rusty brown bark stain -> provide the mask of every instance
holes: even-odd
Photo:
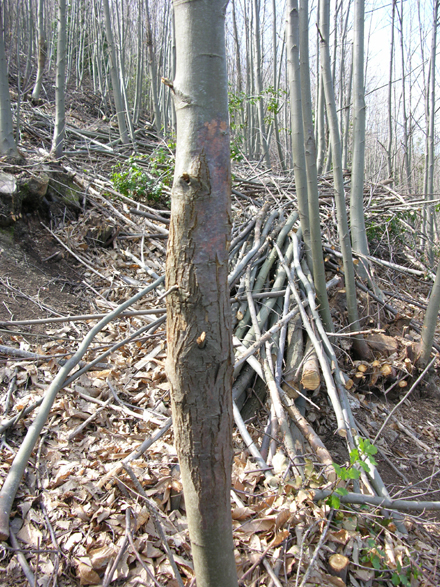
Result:
[[[232,381],[232,344],[231,315],[227,283],[228,269],[228,246],[230,231],[230,200],[229,142],[227,121],[212,120],[203,125],[198,134],[198,151],[192,155],[189,167],[174,184],[167,267],[167,289],[177,284],[180,288],[168,296],[167,312],[168,336],[167,371],[171,386],[174,423],[179,432],[176,446],[180,460],[185,460],[189,467],[194,488],[212,494],[209,509],[218,508],[217,489],[229,483],[232,460],[232,401],[230,392]],[[204,332],[203,345],[198,344]]]

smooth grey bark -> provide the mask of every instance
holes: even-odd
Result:
[[[278,73],[281,73],[281,61],[278,67],[277,64],[277,49],[276,8],[276,0],[272,0],[273,24],[272,38],[273,50],[273,83],[275,94],[279,87]],[[276,145],[277,145],[278,155],[280,162],[281,168],[285,173],[286,169],[282,148],[279,129],[278,118],[278,111],[273,112],[274,120],[273,120]]]
[[[427,187],[426,200],[431,202],[434,198],[434,168],[435,146],[435,88],[436,78],[435,74],[437,41],[438,11],[439,1],[435,0],[433,11],[433,25],[431,51],[430,68],[429,105],[427,153]],[[428,260],[432,267],[434,260],[433,246],[434,238],[434,223],[435,209],[432,205],[427,210]]]
[[[308,28],[308,0],[300,0],[299,15],[300,59],[301,97],[306,169],[310,231],[310,241],[311,245],[313,278],[317,296],[321,318],[327,331],[333,331],[333,326],[327,293],[324,262],[322,249],[321,230],[319,210],[319,196],[317,179],[316,156],[316,147],[314,133],[312,113],[312,103],[310,79],[309,43]]]
[[[237,92],[239,95],[242,91],[242,74],[241,61],[239,39],[236,18],[235,0],[232,0],[232,15],[233,29],[235,52],[236,75],[237,83]]]
[[[394,174],[392,153],[393,145],[393,130],[392,107],[393,70],[394,64],[394,37],[396,4],[397,0],[392,0],[391,34],[390,57],[388,92],[388,133],[387,156],[387,162],[388,178],[392,179]]]
[[[439,263],[434,284],[429,301],[424,320],[421,335],[421,355],[418,362],[421,366],[426,366],[429,361],[437,325],[440,307],[440,263]]]
[[[225,38],[225,16],[227,0],[203,0],[188,2],[174,0],[176,34],[176,77],[171,85],[176,109],[177,127],[177,144],[166,274],[167,289],[177,285],[179,289],[167,296],[167,330],[168,352],[166,368],[171,388],[173,419],[195,570],[198,587],[237,587],[230,503],[232,457],[232,380],[233,358],[231,314],[228,283],[228,249],[230,237],[230,195],[231,183]]]
[[[162,123],[157,88],[157,80],[156,61],[154,51],[153,37],[149,13],[149,1],[145,0],[146,4],[146,32],[147,38],[146,42],[147,46],[147,56],[151,85],[151,90],[155,119],[155,126],[158,133],[161,134],[162,130]]]
[[[256,89],[258,97],[258,116],[260,140],[262,144],[265,161],[268,168],[271,169],[271,164],[268,144],[266,135],[264,117],[264,106],[262,93],[263,89],[261,71],[261,51],[260,28],[260,19],[259,0],[253,0],[255,36],[255,77]]]
[[[401,0],[400,7],[400,13],[398,14],[400,26],[400,41],[401,57],[402,79],[402,104],[403,126],[403,145],[404,163],[406,178],[407,189],[410,194],[411,192],[411,174],[409,152],[408,121],[408,117],[406,107],[406,85],[405,62],[405,58],[403,36],[403,0]]]
[[[350,330],[355,331],[360,330],[353,262],[346,208],[343,177],[341,148],[335,98],[331,70],[329,46],[329,24],[330,0],[320,0],[320,57],[321,61],[323,85],[325,96],[327,116],[330,133],[330,140],[332,147],[334,183],[334,192],[337,214],[338,232],[343,262],[348,315]],[[364,340],[357,336],[353,344],[360,355],[367,357],[371,354]]]
[[[365,121],[366,113],[364,83],[364,22],[365,0],[355,0],[354,7],[354,35],[353,68],[354,87],[353,98],[353,113],[354,117],[353,132],[353,151],[351,185],[350,215],[351,240],[354,251],[365,255],[369,254],[368,242],[366,233],[363,203],[364,187],[365,141]],[[361,276],[366,276],[366,262],[361,261],[359,267]]]
[[[325,97],[323,87],[323,82],[321,72],[319,72],[318,79],[318,98],[316,110],[316,114],[317,128],[316,132],[317,138],[317,172],[320,176],[323,172],[326,144],[325,121]]]
[[[16,157],[18,154],[14,137],[11,105],[8,81],[8,71],[5,52],[5,34],[3,23],[3,8],[1,0],[0,3],[0,156]]]
[[[351,64],[349,74],[348,90],[346,95],[344,112],[345,122],[344,134],[342,139],[343,141],[342,147],[343,169],[348,169],[349,142],[350,132],[350,120],[351,100],[352,92],[353,70],[352,62]]]
[[[310,237],[310,229],[307,184],[306,164],[305,157],[301,91],[301,84],[299,54],[299,17],[298,0],[289,0],[287,8],[286,31],[288,68],[290,95],[292,146],[292,161],[295,179],[295,188],[298,204],[298,208],[305,246],[308,265],[312,267],[312,259]]]
[[[140,110],[141,112],[142,98],[143,72],[144,61],[143,40],[144,42],[142,20],[143,13],[143,0],[139,0],[138,5],[138,13],[137,52],[136,74],[135,95],[133,109],[133,122],[136,126],[139,122]]]
[[[103,5],[104,11],[106,36],[109,50],[110,60],[110,70],[116,113],[121,140],[126,145],[129,141],[125,116],[125,112],[121,90],[121,81],[119,77],[114,38],[112,29],[109,5],[109,0],[103,0]]]
[[[344,78],[346,70],[346,53],[348,53],[346,45],[346,40],[351,3],[351,0],[349,0],[345,16],[345,20],[341,37],[340,78],[340,118],[340,135],[342,143],[342,161],[343,169],[347,169],[348,165],[348,143],[349,131],[350,109],[352,89],[353,68],[351,63],[349,74],[348,87],[345,92],[345,107],[344,104]]]
[[[51,152],[57,159],[61,157],[64,149],[65,127],[65,82],[66,60],[66,52],[67,48],[66,41],[66,0],[58,0],[58,18],[57,41],[57,63],[56,67],[55,110],[55,121],[53,138]]]

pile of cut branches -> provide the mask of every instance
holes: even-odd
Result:
[[[374,357],[372,361],[356,360],[350,351],[354,333],[348,333],[343,279],[333,217],[330,179],[322,178],[322,218],[329,294],[336,333],[325,332],[316,307],[312,276],[303,256],[294,182],[247,165],[234,169],[233,214],[229,277],[236,358],[233,391],[236,428],[232,495],[237,564],[241,584],[368,585],[377,579],[392,584],[435,584],[435,539],[427,536],[429,521],[408,514],[438,506],[439,502],[418,501],[425,491],[439,490],[435,473],[411,487],[401,461],[395,464],[396,429],[416,448],[424,468],[438,465],[439,420],[419,432],[385,401],[392,396],[403,404],[427,373],[416,370],[418,330],[431,275],[418,259],[404,258],[401,263],[370,257],[386,303],[359,282],[362,330]],[[1,328],[15,331],[0,351],[5,360],[0,370],[4,397],[1,431],[3,435],[2,503],[8,503],[0,522],[2,537],[10,536],[11,551],[4,550],[3,576],[18,582],[23,570],[30,584],[50,585],[62,577],[65,585],[108,585],[119,579],[126,585],[195,584],[178,465],[173,443],[169,389],[164,370],[166,347],[164,331],[164,268],[169,210],[130,192],[120,193],[96,164],[111,145],[111,131],[92,135],[80,127],[70,134],[85,145],[79,152],[73,144],[69,163],[61,167],[78,188],[82,211],[76,220],[55,219],[45,225],[62,252],[83,268],[83,285],[90,293],[90,313],[77,316],[41,317],[51,340],[34,348],[25,342],[36,321],[2,321]],[[152,174],[148,158],[158,148],[149,138],[141,160],[146,173],[169,189],[162,176]],[[384,462],[407,491],[391,490],[378,473]],[[425,279],[418,299],[410,298],[408,284],[412,279]],[[31,126],[43,142],[50,134],[43,122]],[[375,191],[369,205],[380,199],[381,191]],[[30,148],[28,157],[46,156]]]

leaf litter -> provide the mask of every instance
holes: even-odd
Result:
[[[30,460],[12,511],[11,529],[38,585],[179,585],[195,585],[178,461],[174,446],[169,391],[165,370],[164,286],[160,286],[130,308],[130,314],[109,324],[97,335],[83,359],[85,365],[98,358],[98,363],[60,391]],[[435,585],[438,581],[438,522],[436,516],[405,513],[403,521],[408,534],[404,536],[389,513],[373,507],[342,504],[335,510],[324,500],[315,502],[313,491],[335,487],[310,444],[299,439],[298,462],[292,461],[281,439],[274,434],[270,463],[271,481],[256,463],[236,428],[231,499],[238,580],[244,585]],[[94,152],[87,161],[73,157],[63,168],[74,180],[85,201],[80,214],[54,215],[46,230],[60,257],[80,275],[82,292],[87,292],[87,314],[106,314],[164,273],[166,224],[157,218],[169,218],[163,203],[132,200],[116,193],[104,174],[111,174],[107,163],[97,178],[96,167],[103,155]],[[415,380],[418,336],[416,329],[424,314],[416,303],[427,301],[430,282],[379,264],[375,275],[382,290],[392,289],[395,314],[360,290],[359,295],[363,322],[374,360],[352,359],[350,338],[342,336],[334,342],[344,372],[351,406],[363,437],[374,439],[385,418]],[[98,318],[87,318],[58,323],[49,321],[54,315],[40,307],[46,338],[31,341],[32,325],[4,326],[1,343],[22,353],[21,358],[6,353],[0,366],[2,425],[14,416],[15,424],[3,430],[0,475],[3,481],[35,412],[26,413],[42,396],[59,369],[61,355],[70,356]],[[397,497],[439,496],[440,400],[433,390],[436,374],[426,383],[425,394],[408,398],[375,442],[379,452],[377,459],[390,493]],[[295,207],[295,182],[240,164],[234,170],[233,210],[235,247],[242,251],[232,263],[236,267],[252,245],[253,228],[242,235],[267,201],[280,212],[278,228]],[[306,418],[323,441],[335,462],[348,467],[349,455],[343,439],[335,435],[336,419],[322,383],[309,395],[315,405],[307,405]],[[253,374],[240,397],[249,435],[257,446],[262,446],[269,408],[259,390],[262,379]],[[0,577],[3,585],[27,584],[13,546],[2,543]],[[347,322],[343,285],[341,281],[329,293],[336,330],[344,335]],[[328,220],[323,222],[327,241],[327,276],[341,275],[335,228]],[[239,278],[231,292],[236,315],[235,333],[247,310]],[[322,180],[323,215],[331,218],[329,177]],[[29,143],[27,156],[42,166],[48,155]],[[158,146],[148,132],[140,136],[146,154]],[[404,250],[396,261],[403,267],[414,267]],[[27,110],[22,115],[44,120],[44,114]],[[377,192],[377,209],[388,205]],[[131,209],[151,214],[150,219],[131,213]],[[138,450],[149,437],[153,441],[144,451]],[[48,358],[25,358],[28,351]],[[5,288],[5,300],[18,295]],[[10,407],[4,411],[10,386]],[[266,259],[268,244],[258,260]],[[135,335],[121,347],[114,346]]]

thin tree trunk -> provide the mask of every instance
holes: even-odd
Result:
[[[325,95],[327,115],[329,126],[333,158],[334,189],[337,212],[338,231],[340,244],[343,260],[348,316],[351,331],[360,330],[357,305],[355,279],[346,208],[343,177],[341,149],[334,91],[332,80],[329,46],[328,42],[329,36],[329,24],[330,0],[321,0],[320,11],[320,41],[322,76]],[[355,337],[354,346],[360,355],[366,357],[372,355],[362,337]]]
[[[157,91],[157,81],[156,64],[154,52],[152,31],[151,26],[149,12],[149,2],[146,0],[146,23],[147,45],[148,64],[151,82],[151,89],[155,118],[155,126],[158,133],[161,133],[162,126],[160,109]]]
[[[177,285],[179,289],[167,297],[167,339],[168,343],[167,374],[170,382],[176,447],[179,456],[192,551],[198,587],[237,587],[230,505],[233,418],[231,389],[233,363],[231,321],[228,285],[228,242],[230,238],[230,167],[226,61],[224,31],[227,0],[205,0],[201,2],[184,2],[174,0],[177,64],[175,81],[171,88],[175,100],[177,123],[177,149],[167,261],[167,289]]]
[[[394,62],[394,40],[395,18],[396,0],[392,0],[391,36],[390,57],[389,79],[388,90],[388,134],[387,157],[387,163],[388,177],[392,180],[394,171],[392,158],[393,140],[392,101],[393,70]]]
[[[304,240],[308,266],[313,267],[310,238],[310,231],[306,167],[304,144],[304,134],[301,93],[301,84],[299,54],[299,19],[298,0],[289,0],[287,11],[287,24],[286,29],[287,53],[290,93],[291,119],[292,143],[292,163],[294,171],[296,195],[298,202],[298,208]]]
[[[421,366],[426,366],[429,360],[434,338],[440,307],[440,263],[439,263],[434,284],[429,301],[425,316],[421,334],[421,355],[418,362]]]
[[[281,70],[281,61],[278,66],[277,59],[277,52],[276,9],[276,0],[272,0],[273,22],[273,82],[275,94],[278,97],[278,89],[279,85],[278,80],[278,74]],[[280,137],[278,119],[278,110],[275,110],[273,114],[274,118],[274,129],[275,137],[281,168],[285,173],[286,170]]]
[[[312,114],[312,103],[310,81],[310,70],[308,24],[308,0],[300,0],[299,19],[300,51],[300,66],[302,111],[307,182],[311,248],[313,277],[319,306],[320,315],[327,331],[333,331],[333,327],[328,300],[326,285],[325,270],[322,250],[321,231],[319,209],[319,197],[317,179],[316,156],[316,150]]]
[[[242,73],[241,62],[239,41],[237,25],[236,19],[236,15],[235,0],[232,0],[232,12],[233,30],[234,36],[235,56],[236,70],[237,88],[237,92],[239,95],[242,91]]]
[[[353,138],[353,155],[351,185],[350,214],[351,239],[354,251],[366,255],[370,254],[366,234],[363,202],[364,186],[365,140],[365,108],[364,73],[364,0],[355,0],[354,9],[354,41],[353,64],[354,92],[353,109],[354,115]],[[366,265],[359,264],[359,270],[362,266],[361,276],[366,277]]]
[[[1,0],[0,3],[0,153],[2,156],[15,157],[18,155],[14,137],[11,105],[9,91],[7,66],[4,41],[5,37],[5,33],[3,23],[3,8]]]
[[[344,83],[344,78],[346,70],[346,53],[348,53],[346,46],[346,39],[348,27],[348,23],[350,12],[351,0],[349,0],[346,12],[343,29],[341,36],[341,53],[340,76],[340,114],[339,118],[340,122],[340,135],[342,143],[342,160],[343,169],[347,169],[348,165],[348,142],[349,116],[352,88],[352,77],[353,69],[351,65],[349,72],[348,88],[346,89],[345,96],[345,107],[344,104],[344,93],[343,89]]]
[[[56,107],[54,132],[51,150],[56,159],[61,158],[64,148],[65,126],[65,81],[66,59],[66,0],[58,0],[58,23],[57,54],[56,81],[55,95]]]
[[[427,152],[428,156],[427,167],[427,189],[426,200],[431,202],[434,198],[434,172],[435,140],[435,84],[436,78],[435,74],[436,60],[438,8],[439,1],[435,0],[433,12],[433,27],[431,52],[430,83],[428,131],[428,148]],[[427,210],[428,256],[429,263],[433,266],[434,260],[433,246],[434,240],[434,223],[435,209],[431,205]]]
[[[123,143],[127,144],[129,141],[126,124],[125,113],[121,91],[121,81],[118,74],[118,69],[116,57],[116,53],[110,15],[109,2],[108,0],[103,0],[103,4],[105,19],[105,25],[107,41],[110,55],[110,69],[116,113],[120,136]]]
[[[143,65],[143,29],[142,25],[143,7],[143,0],[139,0],[138,5],[138,30],[137,39],[138,43],[137,52],[136,75],[135,96],[133,110],[133,124],[138,125],[141,108],[142,100]]]
[[[353,58],[349,72],[349,81],[347,93],[345,103],[344,113],[345,119],[345,126],[344,130],[342,151],[343,153],[343,169],[348,169],[349,140],[350,136],[350,114],[352,94],[353,70]]]
[[[261,50],[260,31],[259,12],[260,14],[259,5],[259,0],[253,0],[254,14],[255,38],[255,58],[256,62],[255,67],[256,75],[255,79],[256,85],[256,89],[258,96],[258,116],[260,140],[262,144],[266,165],[270,170],[271,166],[269,148],[266,135],[264,117],[264,106],[262,93],[263,89],[262,85],[261,68]]]
[[[405,59],[403,37],[403,0],[401,0],[399,20],[400,22],[400,37],[401,57],[402,79],[402,101],[403,123],[403,141],[404,163],[406,178],[407,189],[410,194],[411,192],[411,175],[409,153],[408,123],[408,118],[406,108],[406,84],[405,63]]]

